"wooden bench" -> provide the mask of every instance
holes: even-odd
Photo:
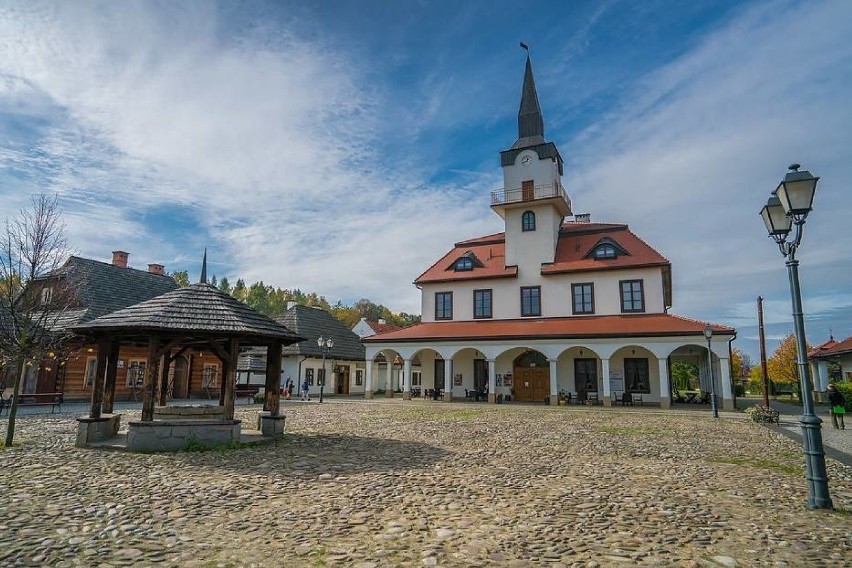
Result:
[[[775,388],[773,392],[775,399],[776,397],[777,400],[778,396],[784,395],[788,396],[792,399],[795,393],[791,387],[785,386],[781,386]]]
[[[254,403],[254,396],[258,393],[260,389],[260,385],[246,384],[237,384],[235,387],[235,398],[238,399],[243,397],[247,398],[249,403]]]
[[[26,393],[18,395],[17,407],[42,406],[51,406],[51,413],[53,413],[58,409],[61,413],[61,407],[64,397],[64,393]],[[0,415],[2,415],[4,409],[9,409],[12,405],[12,396],[5,397],[0,393]]]

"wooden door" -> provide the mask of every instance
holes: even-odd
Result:
[[[484,391],[488,385],[488,362],[483,359],[474,359],[474,389],[478,391]]]
[[[534,200],[534,180],[522,181],[522,201],[530,201]]]
[[[578,394],[583,395],[588,392],[597,392],[598,388],[597,368],[596,359],[579,359],[574,359],[575,383],[575,387]],[[599,393],[599,397],[603,395]]]
[[[336,384],[336,390],[337,394],[349,394],[349,385],[350,375],[348,367],[344,367],[337,373]]]
[[[513,374],[514,399],[520,401],[542,402],[545,398],[549,396],[549,368],[534,367],[532,368],[515,368]]]

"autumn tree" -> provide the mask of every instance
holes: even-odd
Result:
[[[21,210],[16,218],[6,220],[0,243],[0,355],[6,379],[11,378],[13,392],[5,442],[6,448],[13,444],[18,403],[24,378],[37,371],[43,360],[56,360],[70,337],[61,324],[63,316],[68,309],[75,306],[79,282],[75,281],[76,275],[63,271],[63,264],[69,253],[65,236],[65,225],[59,209],[58,198],[40,195],[32,198],[30,207]]]
[[[795,335],[791,333],[781,341],[778,347],[767,362],[768,375],[773,384],[783,383],[793,385],[794,389],[798,388],[799,382],[799,371],[797,363],[797,344]],[[807,350],[812,349],[808,345]]]
[[[748,375],[752,367],[751,357],[738,348],[733,348],[731,354],[732,377],[734,381],[743,381]]]
[[[190,286],[190,281],[188,273],[185,269],[181,271],[176,271],[169,274],[177,283],[181,287]]]

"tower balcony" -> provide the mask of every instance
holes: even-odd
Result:
[[[503,217],[503,212],[507,209],[519,207],[534,203],[552,203],[563,216],[571,215],[571,201],[561,182],[555,179],[552,183],[534,186],[530,183],[519,188],[495,190],[491,192],[491,207]]]

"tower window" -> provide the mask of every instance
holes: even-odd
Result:
[[[522,232],[535,231],[536,227],[535,213],[532,211],[527,211],[522,214]]]
[[[474,319],[491,318],[492,316],[492,290],[490,289],[473,290],[474,304]]]
[[[521,317],[537,316],[541,316],[541,286],[535,286],[533,287],[521,287]]]

